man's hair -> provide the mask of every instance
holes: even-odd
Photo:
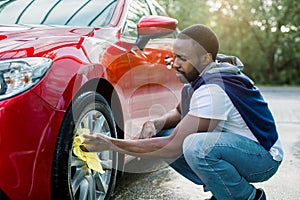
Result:
[[[177,38],[181,39],[185,39],[189,38],[192,39],[201,45],[207,52],[212,54],[213,61],[214,59],[215,61],[219,48],[219,42],[217,37],[215,33],[208,27],[204,25],[200,24],[197,24],[190,26],[183,30],[178,34]]]

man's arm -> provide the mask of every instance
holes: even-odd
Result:
[[[177,106],[177,107],[169,111],[169,112],[162,116],[153,120],[152,120],[156,129],[157,130],[173,128],[179,123],[181,119],[180,106]]]
[[[191,115],[186,115],[182,121],[175,127],[174,132],[170,136],[166,137],[151,138],[147,139],[133,140],[124,140],[112,138],[102,135],[103,134],[84,135],[85,139],[84,143],[87,150],[94,152],[99,152],[107,150],[111,150],[135,156],[144,157],[167,158],[176,158],[182,154],[182,145],[185,138],[189,135],[193,133],[200,132],[205,132],[214,129],[218,122],[217,120],[214,120],[196,117]]]
[[[141,139],[146,138],[148,138],[156,135],[156,133],[163,129],[167,129],[176,127],[176,125],[180,122],[181,118],[180,103],[177,107],[171,110],[162,116],[155,119],[150,120],[144,123],[143,126],[140,136]]]

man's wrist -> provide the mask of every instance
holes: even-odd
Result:
[[[120,145],[119,142],[119,140],[115,138],[109,138],[108,144],[108,148],[110,148],[107,150],[114,151],[118,151],[120,148],[117,146]]]

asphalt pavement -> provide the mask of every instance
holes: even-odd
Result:
[[[269,200],[296,200],[300,199],[300,87],[260,87],[261,90],[270,107],[276,121],[279,134],[285,154],[284,159],[277,173],[268,181],[261,183],[256,183],[253,185],[264,189]],[[212,195],[208,192],[203,192],[202,186],[198,186],[179,175],[162,161],[156,160],[143,160],[141,161],[135,160],[126,167],[134,172],[139,171],[137,169],[146,167],[150,170],[146,173],[143,169],[139,169],[141,173],[125,173],[118,182],[116,190],[112,200],[119,200],[124,199],[129,200],[147,200],[151,199],[156,200],[199,200],[207,198]]]

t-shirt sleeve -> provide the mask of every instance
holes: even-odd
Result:
[[[232,105],[231,101],[227,95],[222,88],[215,84],[208,84],[200,87],[194,92],[191,98],[189,113],[188,114],[199,117],[212,119],[223,120],[227,120],[228,118],[229,113],[232,109]]]

